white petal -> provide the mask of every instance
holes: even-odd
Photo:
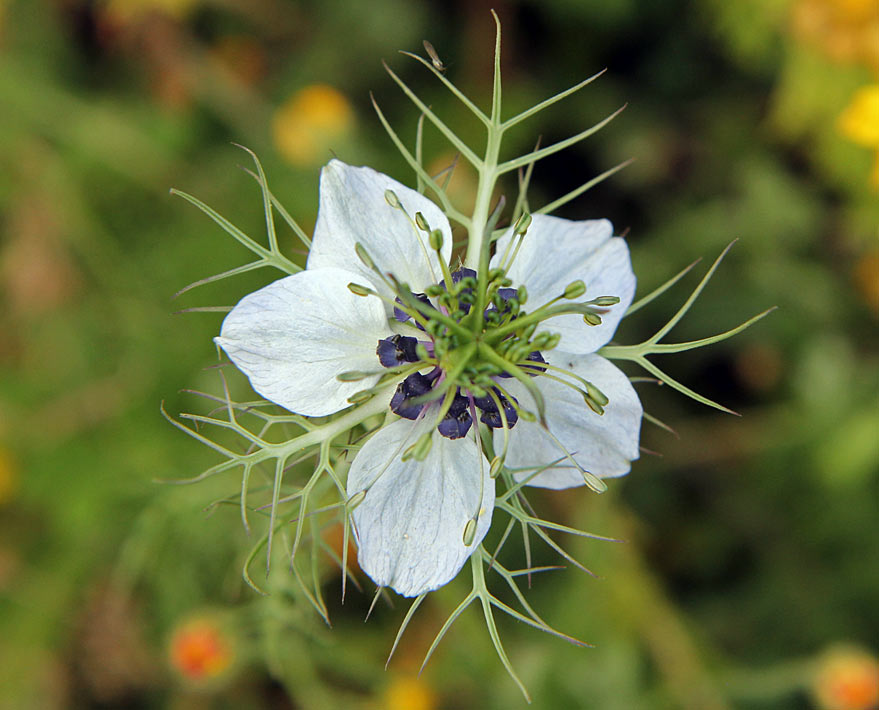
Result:
[[[443,258],[447,264],[451,256],[452,236],[448,220],[440,209],[424,196],[381,173],[367,167],[353,167],[333,159],[321,172],[320,187],[320,206],[312,244],[307,264],[308,269],[333,266],[352,270],[371,280],[382,294],[393,298],[391,291],[356,257],[354,243],[360,243],[382,271],[391,273],[400,281],[408,284],[413,292],[423,292],[426,287],[443,279],[436,253],[429,247],[426,234],[413,225],[415,214],[421,211],[431,229],[440,229],[444,235]],[[384,195],[388,189],[394,191],[408,216],[388,203]]]
[[[243,298],[227,316],[215,341],[224,350],[235,365],[248,376],[254,390],[264,397],[294,412],[308,416],[321,416],[331,414],[348,406],[347,398],[357,391],[370,387],[378,381],[379,374],[357,382],[339,382],[335,376],[346,371],[376,372],[382,369],[376,355],[377,341],[390,334],[384,307],[377,297],[358,297],[348,290],[347,284],[353,281],[364,282],[362,277],[342,269],[328,268],[316,270],[307,270],[279,280]]]
[[[569,283],[579,279],[587,285],[586,294],[574,302],[584,302],[599,296],[618,296],[620,303],[607,309],[599,326],[587,326],[580,315],[563,315],[548,320],[538,329],[559,333],[562,337],[558,347],[566,352],[579,353],[593,353],[610,340],[627,308],[631,304],[635,290],[635,278],[631,265],[628,248],[623,239],[612,236],[613,228],[609,220],[571,221],[546,215],[533,215],[532,222],[508,273],[514,285],[526,284],[528,295],[527,311],[532,311],[561,294]],[[496,254],[491,263],[492,267],[498,266],[511,240],[512,229],[499,239]]]
[[[639,432],[643,410],[637,395],[626,375],[607,360],[595,354],[583,355],[566,354],[554,350],[544,354],[548,363],[571,371],[595,385],[610,400],[603,415],[596,414],[586,405],[581,395],[569,387],[540,375],[533,380],[545,397],[548,429],[583,468],[601,478],[620,476],[630,471],[630,462],[639,457]],[[538,423],[531,423],[520,419],[509,432],[510,440],[506,463],[511,468],[527,467],[535,469],[564,457],[564,452]],[[583,477],[570,461],[562,460],[554,467],[538,474],[529,480],[529,485],[557,489],[583,485]],[[505,379],[504,385],[524,406],[533,410],[532,400],[520,383]],[[502,444],[502,433],[499,429],[495,434],[495,448],[499,451]],[[533,471],[515,475],[518,481],[527,478]]]
[[[411,597],[438,588],[453,579],[488,531],[494,506],[495,482],[489,476],[488,465],[471,436],[451,441],[434,432],[433,445],[425,461],[401,461],[401,455],[419,436],[433,427],[433,421],[425,420],[415,423],[401,418],[377,432],[358,453],[348,473],[347,491],[350,496],[367,489],[367,495],[352,514],[358,541],[360,566],[379,586],[389,586],[402,595]],[[463,543],[465,526],[478,513],[475,536],[469,546]]]

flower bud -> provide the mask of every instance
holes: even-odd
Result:
[[[564,298],[569,300],[578,298],[583,295],[586,291],[585,283],[581,280],[577,280],[567,285],[564,291],[563,296]]]

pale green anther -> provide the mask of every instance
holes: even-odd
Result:
[[[374,262],[364,247],[358,242],[354,245],[356,256],[370,269],[375,269],[375,266]]]
[[[482,387],[476,383],[472,383],[469,389],[470,394],[475,398],[485,398],[488,394],[487,390]]]
[[[430,227],[425,218],[423,214],[420,211],[415,214],[414,220],[419,229],[426,232],[430,232]]]
[[[601,307],[607,307],[611,306],[616,305],[620,302],[620,298],[615,296],[603,296],[595,298],[588,303]]]
[[[347,500],[346,505],[349,512],[352,511],[362,503],[365,498],[367,494],[367,490],[363,490],[353,495]]]
[[[373,291],[362,285],[352,282],[347,285],[348,290],[356,295],[364,297],[371,295]]]
[[[347,398],[347,401],[352,404],[360,404],[367,401],[372,398],[374,394],[373,390],[363,390],[356,392]]]
[[[505,271],[500,268],[493,268],[488,273],[488,281],[491,282],[497,280],[501,278],[505,275]]]
[[[604,415],[604,408],[587,393],[583,393],[583,397],[585,402],[589,407],[592,411],[599,415]]]
[[[607,490],[607,486],[603,481],[593,474],[583,469],[579,469],[587,486],[597,493],[603,493]]]
[[[526,304],[528,296],[526,288],[524,284],[519,286],[517,290],[517,298],[520,305]]]
[[[364,379],[369,376],[369,374],[361,371],[348,371],[337,374],[336,379],[341,382],[356,382]]]
[[[429,354],[425,345],[420,342],[416,344],[415,352],[420,361],[424,361],[429,358]]]
[[[588,312],[583,315],[583,319],[586,324],[592,326],[596,326],[602,324],[602,318],[596,313]]]
[[[586,382],[586,390],[589,396],[603,407],[609,403],[609,400],[603,392],[590,382]]]
[[[474,518],[469,520],[465,526],[463,534],[463,544],[468,547],[473,543],[475,537],[477,526],[477,520]]]
[[[538,325],[537,323],[531,323],[522,330],[521,337],[525,340],[530,340],[534,334]]]
[[[521,215],[519,219],[518,219],[514,228],[514,233],[517,235],[525,235],[532,221],[532,215],[527,213]]]
[[[551,350],[557,347],[561,339],[561,335],[557,333],[549,333],[541,350]]]
[[[390,189],[386,189],[384,194],[385,200],[391,207],[398,208],[402,205],[401,204],[398,197],[394,191]]]
[[[492,460],[490,467],[490,477],[495,478],[499,475],[503,467],[504,461],[501,457],[497,456]]]
[[[535,414],[528,410],[519,408],[518,413],[519,419],[532,423],[537,421],[537,418]]]
[[[430,247],[436,251],[440,251],[442,249],[444,241],[444,237],[442,231],[438,229],[436,229],[430,232],[429,241]]]
[[[437,284],[434,284],[425,289],[425,294],[429,297],[437,297],[441,295],[447,291],[443,288]]]
[[[412,449],[412,457],[418,461],[424,461],[431,450],[433,441],[431,431],[424,434],[417,440]]]
[[[586,293],[586,284],[581,280],[577,280],[567,285],[564,291],[563,296],[564,298],[569,300],[578,298]]]

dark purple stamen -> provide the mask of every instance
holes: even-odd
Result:
[[[481,421],[491,428],[500,428],[504,426],[495,398],[499,401],[506,417],[507,427],[512,428],[518,420],[518,415],[514,405],[496,388],[492,390],[494,397],[488,395],[485,397],[474,398],[474,403],[483,413],[480,418]],[[513,402],[518,403],[516,399],[512,398]]]
[[[459,283],[465,277],[476,278],[478,273],[475,270],[463,267],[450,274],[453,284]],[[465,315],[469,313],[472,304],[460,300],[460,297],[465,294],[472,295],[473,292],[471,288],[463,288],[458,293],[459,300],[458,307]],[[444,279],[438,283],[440,286],[447,289]]]
[[[513,427],[518,421],[517,400],[504,395],[499,387],[493,387],[485,397],[475,397],[457,387],[450,407],[437,426],[439,433],[446,438],[455,439],[464,437],[473,425],[474,411],[480,409],[480,421],[491,428]],[[436,408],[443,397],[422,401],[442,378],[442,370],[435,366],[426,376],[418,372],[411,374],[398,384],[390,403],[391,412],[414,421],[424,414],[427,407]],[[417,351],[419,338],[397,334],[378,341],[376,352],[380,362],[384,367],[393,368],[409,363],[420,363]],[[499,288],[485,314],[500,311],[501,317],[510,315],[510,300],[518,297],[517,288]],[[546,362],[539,351],[532,351],[518,367],[533,377],[546,370]],[[458,309],[465,314],[470,312],[474,289],[467,287],[457,292]],[[456,285],[464,278],[477,278],[476,271],[463,267],[451,274],[451,282]],[[398,322],[408,322],[412,317],[400,308],[394,307],[394,316]],[[436,309],[424,293],[412,293],[412,297],[425,306]],[[431,335],[429,340],[421,341],[431,358],[434,354],[434,341]],[[492,375],[496,379],[512,377],[508,372]],[[401,298],[396,298],[398,304],[405,305]],[[446,289],[445,280],[438,285]],[[418,329],[425,330],[417,322]]]
[[[402,323],[409,320],[410,316],[400,308],[394,307],[394,316],[397,321]],[[423,293],[412,293],[413,298],[419,302],[430,308],[434,308],[427,296]],[[401,299],[398,297],[394,300],[401,305],[405,305]],[[419,329],[423,329],[422,325],[416,321],[416,325]]]
[[[460,390],[458,389],[449,410],[438,426],[439,433],[447,438],[454,439],[460,438],[466,435],[472,424],[472,418],[469,409],[469,403],[468,398],[460,394]]]
[[[396,367],[406,363],[413,363],[419,360],[416,350],[418,342],[416,338],[397,334],[395,335],[378,341],[376,352],[382,366],[389,368]]]
[[[540,365],[546,365],[546,361],[541,354],[540,351],[533,351],[526,357],[526,361],[535,363],[534,365],[524,364],[518,364],[521,369],[532,377],[545,371],[547,367],[541,367]],[[504,378],[509,378],[514,376],[508,373],[502,373],[497,375],[497,377]]]
[[[429,393],[434,380],[419,373],[415,373],[405,378],[397,387],[390,403],[390,409],[399,416],[412,420],[416,420],[426,405],[422,403],[413,404],[411,400]]]

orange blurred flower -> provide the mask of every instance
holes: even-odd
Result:
[[[437,706],[437,698],[432,688],[422,679],[416,676],[399,676],[392,681],[385,692],[384,702],[382,706],[383,710],[434,710]]]
[[[214,618],[207,616],[200,616],[189,619],[177,627],[173,632],[169,647],[169,661],[174,670],[189,682],[196,684],[205,684],[217,680],[230,668],[234,660],[234,644],[225,628]]]
[[[346,97],[332,86],[316,84],[308,86],[293,94],[275,113],[272,124],[274,142],[283,157],[294,165],[307,166],[323,162],[329,157],[328,153],[333,144],[347,136],[353,127],[354,117],[353,111]]]
[[[817,47],[835,61],[860,63],[879,71],[879,3],[874,0],[797,0],[792,11],[792,27],[794,34],[799,40]]]
[[[817,707],[821,710],[876,710],[879,706],[879,660],[871,654],[858,648],[840,646],[829,649],[819,660],[816,673],[813,680],[812,692]]]

